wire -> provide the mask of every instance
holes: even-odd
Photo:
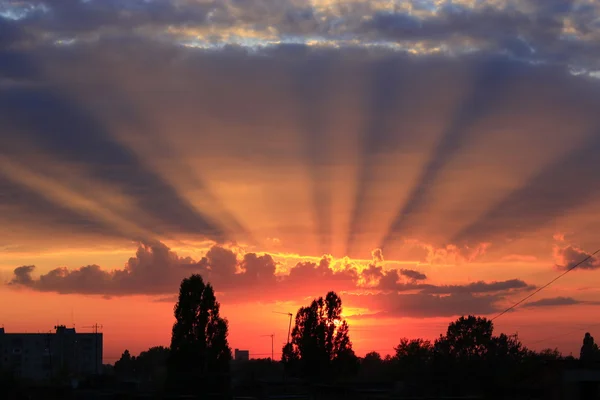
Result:
[[[552,284],[565,275],[580,265],[591,259],[596,254],[600,252],[600,249],[599,249],[589,255],[584,259],[569,268],[564,272],[553,279],[530,294],[514,304],[497,315],[490,320],[493,321],[502,316],[535,295]]]

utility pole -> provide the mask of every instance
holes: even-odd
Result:
[[[271,362],[274,362],[274,334],[269,334],[271,335],[262,335],[262,337],[271,337]]]
[[[288,332],[286,348],[288,348],[290,344],[291,326],[293,314],[289,312],[285,313],[283,312],[273,311],[273,313],[282,314],[282,315],[286,315],[289,317],[289,321]],[[286,368],[284,368],[283,371],[283,381],[286,382],[287,380],[287,375]],[[283,362],[283,353],[281,358],[282,364]]]
[[[96,375],[100,374],[99,373],[98,356],[98,350],[99,352],[98,345],[98,330],[103,328],[103,326],[96,323],[92,326],[85,326],[82,328],[92,328],[93,330],[95,342],[95,365]]]
[[[288,338],[287,336],[287,344],[288,346],[290,342],[291,326],[291,325],[293,314],[288,312],[287,313],[274,311],[272,312],[275,313],[284,315],[288,315],[289,317]]]

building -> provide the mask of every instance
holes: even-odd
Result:
[[[235,349],[234,352],[234,360],[237,361],[248,361],[249,359],[249,351],[247,350],[243,350]]]
[[[56,378],[75,378],[102,373],[102,361],[103,341],[102,333],[76,333],[75,329],[62,326],[55,326],[55,332],[41,333],[6,333],[4,328],[0,328],[0,370],[13,373],[20,378],[36,381],[41,381]]]

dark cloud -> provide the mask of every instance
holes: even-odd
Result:
[[[380,290],[391,291],[406,291],[420,289],[429,285],[422,285],[417,282],[428,279],[426,275],[418,271],[407,269],[393,269],[385,270],[380,266],[372,264],[361,272],[361,276],[368,287],[370,286]]]
[[[200,273],[208,281],[212,283],[217,291],[223,293],[226,301],[242,301],[262,299],[275,300],[286,300],[307,296],[315,295],[325,290],[348,290],[356,288],[357,272],[349,266],[339,271],[334,271],[331,267],[331,258],[325,257],[318,262],[301,262],[292,267],[287,275],[282,276],[276,275],[277,262],[268,254],[245,253],[242,257],[229,249],[216,245],[210,248],[204,257],[198,261],[185,257],[180,257],[162,243],[141,244],[135,256],[130,258],[123,268],[110,271],[101,269],[98,265],[85,266],[77,269],[57,268],[41,275],[37,279],[33,277],[35,266],[25,266],[16,268],[10,285],[30,288],[39,291],[66,294],[74,293],[94,295],[106,295],[123,296],[139,294],[154,295],[167,294],[176,292],[181,279],[193,273]]]
[[[518,280],[486,283],[480,282],[465,285],[441,286],[419,283],[425,275],[413,270],[397,269],[385,271],[373,264],[359,274],[355,265],[333,265],[331,258],[327,256],[316,262],[305,261],[297,263],[284,274],[276,273],[278,264],[270,254],[246,253],[242,255],[220,246],[213,246],[199,262],[189,257],[181,257],[161,243],[140,245],[135,256],[130,258],[122,269],[104,270],[97,265],[89,265],[77,269],[57,268],[34,278],[35,266],[25,266],[16,268],[9,286],[29,288],[37,291],[58,293],[112,296],[123,296],[139,294],[157,296],[155,301],[171,302],[181,280],[192,273],[199,273],[214,286],[222,301],[231,304],[250,301],[282,301],[299,300],[333,290],[340,292],[351,306],[357,306],[386,314],[428,317],[435,316],[446,316],[464,313],[488,313],[496,310],[497,303],[516,290],[528,290],[532,287]],[[361,278],[376,283],[363,288]]]
[[[418,271],[407,269],[401,269],[400,272],[401,275],[413,280],[425,280],[428,278],[425,274]]]
[[[358,318],[413,317],[419,318],[440,317],[448,317],[462,315],[486,315],[494,313],[501,309],[499,302],[504,298],[498,295],[489,295],[477,296],[467,293],[461,293],[443,296],[419,293],[414,294],[383,293],[372,295],[345,295],[344,300],[358,304],[371,310],[381,310],[370,315],[358,316]]]
[[[14,270],[14,278],[11,282],[11,284],[29,286],[33,284],[33,280],[31,274],[35,268],[35,266],[31,265],[29,266],[23,266],[19,267]]]
[[[554,257],[558,268],[565,270],[573,268],[576,264],[580,264],[575,269],[592,270],[600,268],[600,260],[595,256],[573,245],[568,245],[564,247],[556,246],[554,248]]]
[[[489,283],[482,281],[475,282],[464,285],[451,285],[431,286],[423,288],[423,293],[438,294],[453,294],[468,293],[475,294],[501,292],[506,292],[514,290],[532,290],[536,288],[535,286],[527,284],[526,282],[516,279],[492,282]]]
[[[569,297],[555,297],[553,298],[546,298],[539,300],[530,302],[525,304],[524,307],[528,307],[532,308],[539,307],[550,307],[565,306],[576,305],[585,303],[585,302]]]
[[[453,37],[466,37],[475,39],[480,43],[487,43],[500,49],[509,50],[515,56],[531,56],[533,52],[543,50],[559,38],[563,24],[561,20],[562,14],[555,9],[536,7],[536,13],[528,14],[514,10],[510,12],[484,5],[478,9],[472,9],[463,6],[446,4],[438,11],[435,16],[421,19],[404,13],[377,12],[373,18],[364,23],[363,28],[365,32],[377,32],[379,37],[397,40],[446,40]],[[530,41],[533,45],[543,47],[531,50],[526,45],[512,46],[507,41],[521,37],[523,42]]]
[[[202,1],[160,1],[125,0],[93,1],[62,0],[47,3],[43,8],[37,2],[29,1],[7,4],[14,17],[19,16],[19,24],[36,33],[39,38],[88,37],[148,36],[162,40],[176,39],[192,42],[204,33],[203,40],[209,43],[237,42],[244,43],[244,31],[254,32],[251,39],[308,41],[317,39],[369,45],[385,43],[402,44],[412,48],[424,43],[430,48],[446,47],[451,51],[483,49],[527,60],[596,66],[598,43],[592,39],[598,30],[596,21],[600,12],[596,4],[581,5],[571,1],[524,1],[514,4],[476,2],[470,5],[445,3],[425,5],[407,1],[392,5],[384,0],[365,2],[340,2],[318,1],[311,5],[293,0],[255,0],[240,2]],[[185,35],[178,31],[192,29],[191,33]],[[565,31],[568,26],[571,33],[567,39]]]
[[[39,291],[65,294],[118,295],[155,294],[170,293],[177,289],[179,282],[196,263],[188,258],[180,258],[163,244],[158,243],[150,245],[140,245],[135,256],[129,259],[123,269],[118,269],[111,271],[103,270],[97,265],[90,265],[75,269],[69,269],[62,267],[54,269],[36,279],[32,277],[35,267],[31,265],[15,269],[14,276],[9,285],[27,287]]]
[[[318,263],[312,262],[300,262],[290,269],[289,274],[281,278],[278,290],[296,297],[310,290],[316,293],[326,292],[332,288],[336,288],[335,291],[346,291],[353,290],[357,288],[358,273],[353,265],[342,265],[340,269],[332,269],[332,259],[326,255]]]
[[[78,34],[98,32],[114,32],[116,28],[124,32],[134,33],[135,29],[147,26],[166,26],[170,24],[182,25],[204,21],[209,11],[219,8],[219,2],[185,3],[177,4],[173,1],[151,2],[136,0],[111,0],[99,2],[94,1],[60,0],[48,4],[47,9],[35,7],[33,2],[29,2],[31,11],[25,14],[21,22],[30,29],[34,28],[44,32],[49,32],[67,37]]]

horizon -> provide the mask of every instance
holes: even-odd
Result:
[[[104,325],[104,362],[114,363],[127,348],[133,354],[169,343],[178,286],[183,278],[197,272],[214,286],[222,315],[229,320],[229,347],[271,355],[270,335],[275,333],[275,359],[279,359],[288,329],[288,314],[332,290],[341,296],[353,346],[360,357],[373,350],[388,355],[403,337],[433,340],[457,317],[470,314],[492,318],[588,257],[587,261],[494,322],[495,333],[517,334],[529,349],[557,348],[565,355],[578,355],[584,333],[600,330],[600,260],[596,255],[600,222],[600,51],[600,5],[586,0],[536,2],[529,0],[476,1],[388,0],[295,1],[261,0],[234,2],[204,0],[45,2],[0,0],[0,303],[10,305],[0,316],[7,332],[44,330],[55,325]]]

